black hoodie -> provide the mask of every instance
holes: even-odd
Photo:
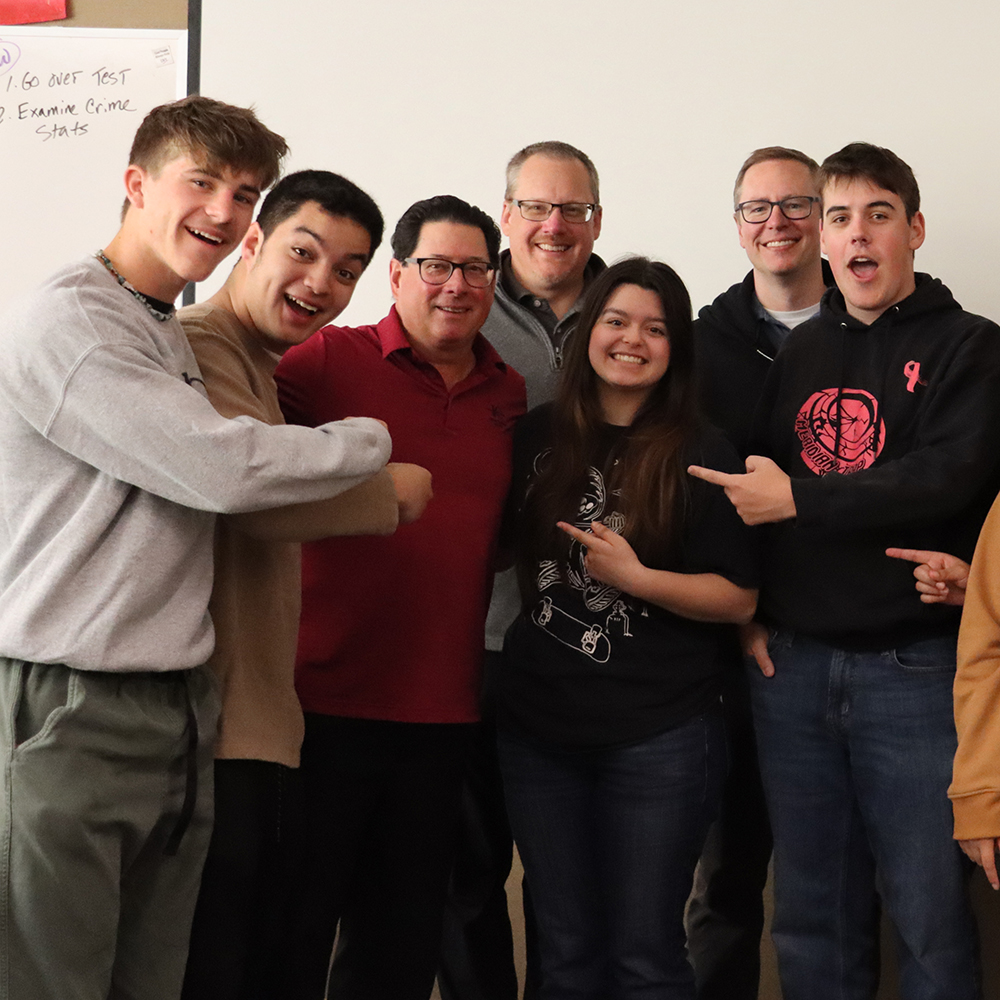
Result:
[[[849,316],[839,290],[828,290],[819,316],[793,331],[775,361],[764,389],[751,443],[762,454],[771,456],[791,477],[798,518],[772,526],[765,546],[765,582],[760,605],[765,619],[843,648],[879,650],[957,629],[959,609],[920,603],[913,584],[912,565],[884,556],[887,545],[946,551],[970,561],[978,532],[1000,483],[1000,329],[992,321],[964,312],[941,281],[919,273],[915,291],[868,326]]]
[[[746,456],[751,422],[770,367],[780,345],[775,344],[770,323],[764,318],[756,296],[753,269],[742,282],[735,284],[700,311],[694,327],[694,341],[703,410],[710,421],[724,431],[741,456]],[[824,282],[829,286],[834,283],[828,263],[822,260]]]

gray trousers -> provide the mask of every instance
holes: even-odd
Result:
[[[87,672],[0,658],[0,1000],[177,1000],[181,989],[192,917],[212,823],[212,753],[218,714],[218,695],[205,668],[167,674]]]

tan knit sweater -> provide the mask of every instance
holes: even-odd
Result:
[[[302,712],[294,689],[293,676],[300,606],[300,541],[345,534],[391,534],[398,521],[396,494],[389,474],[384,470],[371,479],[330,500],[247,514],[220,516],[216,525],[214,586],[209,607],[216,634],[215,651],[209,661],[221,684],[222,712],[216,755],[221,758],[266,760],[297,768],[303,732]],[[246,415],[270,424],[284,423],[272,376],[278,360],[251,337],[233,314],[208,302],[183,309],[178,314],[198,361],[211,402],[224,417]]]

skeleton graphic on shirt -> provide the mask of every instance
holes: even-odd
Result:
[[[611,637],[631,638],[630,614],[649,615],[646,607],[615,587],[591,578],[585,566],[586,547],[574,539],[570,543],[565,581],[560,574],[556,560],[540,560],[537,582],[541,600],[532,612],[532,620],[564,644],[578,650],[597,662],[607,662],[611,654]],[[620,512],[611,508],[614,498],[620,495],[618,491],[608,492],[603,472],[591,466],[588,470],[587,483],[574,524],[582,531],[591,532],[591,521],[599,520],[615,533],[622,534],[626,519]],[[603,624],[581,621],[558,607],[544,591],[561,581],[581,594],[585,607],[596,616],[607,611]],[[535,472],[548,455],[545,451],[535,459]]]

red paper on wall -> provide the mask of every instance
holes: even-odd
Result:
[[[28,24],[53,20],[66,19],[66,0],[0,0],[0,25]]]

